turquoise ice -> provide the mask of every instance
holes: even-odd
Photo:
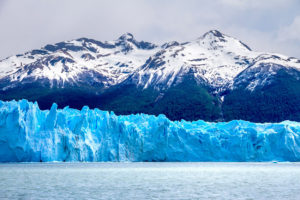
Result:
[[[253,123],[239,120],[215,123],[200,121],[189,122],[185,121],[170,121],[163,115],[155,116],[142,114],[123,116],[118,116],[111,112],[85,107],[81,110],[72,109],[67,107],[63,109],[58,109],[55,103],[50,110],[40,110],[37,103],[31,103],[26,100],[5,102],[0,101],[0,162],[28,162],[75,161],[300,161],[300,122],[285,121],[280,123]]]

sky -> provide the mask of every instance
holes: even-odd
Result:
[[[254,50],[279,53],[300,58],[300,0],[294,0],[125,0],[26,0],[0,0],[0,59],[13,55],[39,48],[48,44],[84,37],[92,38],[101,41],[114,40],[124,33],[129,32],[133,34],[137,40],[149,41],[159,44],[175,40],[181,42],[193,40],[201,36],[207,31],[215,29],[241,40]]]

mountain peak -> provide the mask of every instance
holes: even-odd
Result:
[[[223,38],[224,36],[224,34],[217,30],[211,30],[207,32],[202,36],[205,37],[209,35],[216,37]]]
[[[134,39],[134,38],[133,34],[126,32],[128,33],[125,33],[118,38],[118,40],[128,41],[129,39],[129,41]]]
[[[119,37],[118,40],[114,41],[116,42],[115,44],[119,46],[119,45],[122,46],[124,52],[126,52],[126,53],[132,50],[134,49],[132,48],[144,49],[151,50],[149,49],[153,49],[158,46],[149,42],[142,41],[138,41],[134,38],[133,34],[127,32]]]
[[[246,44],[235,38],[224,34],[217,30],[211,30],[207,32],[201,37],[197,39],[200,39],[203,43],[203,41],[208,43],[216,48],[227,46],[232,49],[233,48],[242,49],[246,49],[249,51],[251,51],[250,46],[249,48]]]
[[[213,43],[219,43],[219,42],[223,43],[227,41],[229,39],[235,39],[233,38],[232,38],[224,34],[217,30],[211,30],[205,33],[205,34],[198,38],[198,40],[205,41],[212,44]]]

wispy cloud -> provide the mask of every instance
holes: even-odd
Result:
[[[295,17],[291,24],[288,25],[283,27],[279,30],[278,39],[278,40],[283,41],[293,41],[300,42],[300,15],[296,17]]]

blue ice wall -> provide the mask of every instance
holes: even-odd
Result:
[[[262,124],[252,123],[245,121],[237,121],[214,123],[210,123],[199,120],[194,122],[178,121],[170,121],[163,115],[156,116],[142,114],[125,116],[117,116],[113,113],[96,109],[92,110],[85,106],[82,110],[77,110],[68,108],[58,109],[55,103],[50,110],[41,111],[37,104],[22,100],[23,101],[0,102],[0,162],[14,162],[66,161],[274,161],[300,161],[300,123],[287,121],[275,124],[270,123]]]

